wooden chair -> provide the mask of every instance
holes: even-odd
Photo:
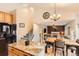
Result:
[[[72,53],[75,51],[76,51],[76,47],[74,46],[70,46],[67,48],[66,55],[67,57],[68,55],[68,49],[70,49]]]
[[[54,49],[55,43],[56,38],[48,38],[45,42],[46,44],[45,49],[45,53],[47,53],[47,48],[51,48],[48,46],[52,46],[53,50],[56,50]]]
[[[64,55],[64,50],[65,42],[60,40],[56,41],[55,42],[55,57],[56,55],[57,48],[62,49],[63,57]]]

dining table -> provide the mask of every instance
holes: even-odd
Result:
[[[67,49],[70,47],[75,47],[76,49],[76,55],[79,56],[79,43],[76,42],[76,40],[72,39],[59,38],[49,38],[45,41],[47,46],[49,41],[49,45],[51,42],[53,46],[55,42],[55,41],[59,39],[60,40],[64,41],[65,42],[66,50],[66,55],[68,55],[68,53]],[[47,50],[47,47],[44,49]]]

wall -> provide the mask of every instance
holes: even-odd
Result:
[[[29,8],[18,8],[20,9],[16,9],[16,20],[17,24],[16,22],[17,26],[17,40],[21,39],[21,37],[23,37],[25,35],[32,29],[33,25],[32,12]],[[24,23],[25,25],[25,27],[24,28],[20,28],[19,25],[19,23]]]
[[[74,39],[76,39],[76,21],[75,20],[70,22],[66,25],[65,26],[65,36],[66,36],[73,40]],[[70,35],[68,35],[68,27],[70,27]]]
[[[33,35],[34,33],[33,41],[39,41],[40,37],[39,35],[40,31],[40,28],[38,24],[34,24],[33,27]]]
[[[79,20],[76,20],[76,39],[79,39]]]
[[[16,10],[14,10],[10,12],[13,16],[12,24],[16,24]]]
[[[33,28],[33,34],[34,34],[33,41],[36,41],[36,42],[40,40],[40,33],[42,31],[43,27],[42,25],[36,24],[37,22],[34,22],[41,19],[39,17],[40,16],[39,13],[35,12],[35,10],[33,10],[33,8],[29,8],[28,6],[27,8],[20,8],[16,10],[16,21],[17,23],[16,24],[17,24],[17,41],[21,39],[21,37],[22,37],[25,35]],[[19,23],[24,23],[25,24],[25,27],[24,28],[21,28],[19,27]],[[38,15],[37,14],[38,14]],[[37,16],[36,15],[37,15]],[[39,16],[38,15],[39,15]],[[35,17],[34,16],[35,16]],[[39,21],[38,21],[39,22]]]

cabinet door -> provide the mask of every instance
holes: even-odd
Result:
[[[0,22],[4,22],[4,12],[1,12],[0,10]]]
[[[12,15],[7,13],[5,13],[5,23],[12,24]]]
[[[16,13],[13,13],[13,17],[12,15],[13,19],[13,24],[16,24]]]

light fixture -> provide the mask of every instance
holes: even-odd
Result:
[[[54,14],[50,16],[50,19],[56,21],[60,19],[61,15],[59,14],[57,14],[56,6],[56,2],[54,5]]]

